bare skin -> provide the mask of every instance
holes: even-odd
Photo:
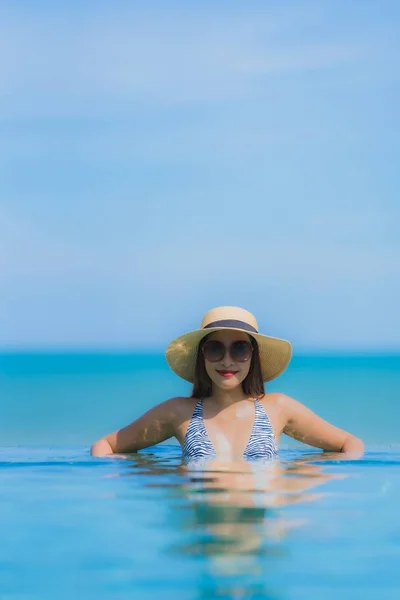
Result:
[[[212,396],[203,399],[203,414],[206,430],[217,455],[227,460],[240,460],[251,434],[255,415],[254,399],[245,395],[241,385],[248,373],[250,366],[250,360],[244,363],[234,362],[229,353],[229,346],[232,341],[248,340],[248,334],[227,330],[213,333],[211,337],[224,343],[226,347],[225,355],[219,363],[205,362],[206,370],[212,381]],[[278,447],[282,432],[311,446],[338,453],[338,457],[343,459],[361,457],[364,451],[364,443],[352,434],[329,423],[318,416],[305,406],[292,398],[280,393],[267,393],[260,400],[270,420]],[[175,437],[182,446],[198,398],[177,397],[168,400],[154,407],[125,427],[107,435],[93,444],[91,450],[92,456],[103,456],[137,451]],[[233,376],[223,377],[218,371],[233,371]]]

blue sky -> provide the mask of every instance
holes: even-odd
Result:
[[[212,306],[228,304],[243,306],[255,313],[264,332],[290,339],[297,349],[399,350],[400,346],[400,212],[399,200],[400,100],[399,40],[400,6],[396,1],[252,2],[170,1],[40,1],[2,2],[0,8],[0,347],[133,347],[162,348],[173,336],[197,326],[203,313]]]

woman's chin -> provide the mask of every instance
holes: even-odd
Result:
[[[220,377],[216,377],[213,381],[214,384],[221,389],[225,390],[229,390],[233,389],[237,387],[242,383],[241,380],[236,377],[224,378]]]

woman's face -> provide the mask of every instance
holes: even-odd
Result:
[[[229,390],[241,385],[244,380],[248,375],[251,363],[251,357],[244,362],[240,361],[235,361],[230,352],[230,347],[233,342],[245,342],[250,343],[250,337],[245,333],[228,330],[215,332],[208,336],[206,344],[210,341],[218,341],[223,343],[225,347],[225,352],[223,357],[216,362],[207,360],[207,351],[204,352],[204,359],[206,371],[212,382],[220,388]]]

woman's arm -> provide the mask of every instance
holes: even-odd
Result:
[[[95,442],[91,447],[91,454],[94,456],[102,456],[127,452],[133,452],[159,443],[175,435],[175,425],[177,413],[177,398],[173,398],[154,407],[127,426],[104,437]]]
[[[347,432],[331,424],[319,417],[309,409],[295,400],[287,396],[282,395],[280,399],[285,415],[286,424],[283,431],[288,435],[294,438],[312,446],[318,447],[326,451],[343,453],[352,457],[361,457],[364,451],[364,445],[362,440]]]

